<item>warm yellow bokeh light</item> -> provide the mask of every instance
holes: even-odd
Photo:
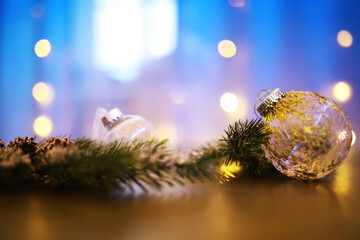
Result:
[[[220,105],[222,109],[226,112],[235,112],[239,106],[239,101],[237,97],[234,93],[227,92],[223,94],[220,99]]]
[[[229,2],[230,6],[235,7],[241,7],[245,6],[245,0],[229,0]]]
[[[234,43],[232,41],[228,40],[223,40],[218,43],[218,51],[221,56],[226,58],[230,58],[234,56],[236,53],[236,47]]]
[[[33,128],[36,134],[42,137],[46,137],[47,136],[51,133],[52,129],[52,123],[50,119],[46,116],[40,116],[36,118],[33,124]]]
[[[337,36],[337,40],[340,46],[345,47],[349,47],[351,46],[353,42],[353,38],[350,32],[343,30],[339,31],[339,32]]]
[[[43,82],[39,82],[35,84],[32,90],[33,97],[39,102],[46,105],[52,102],[52,101],[54,97],[54,91],[51,85]]]
[[[351,146],[353,146],[355,144],[356,140],[356,135],[354,131],[352,131],[352,139]]]
[[[223,176],[225,176],[227,178],[231,177],[234,178],[235,176],[234,174],[238,173],[241,169],[240,165],[238,163],[234,162],[233,162],[228,165],[224,164],[220,167],[220,170]]]
[[[35,45],[35,47],[34,49],[37,56],[41,58],[44,57],[48,56],[51,50],[51,45],[49,41],[45,39],[41,39],[43,40],[39,40]]]
[[[175,145],[177,138],[177,130],[175,126],[169,123],[163,123],[157,128],[157,132],[160,139],[169,139],[170,144]]]
[[[247,114],[249,106],[247,105],[249,105],[247,100],[245,96],[241,95],[238,95],[237,98],[238,98],[239,106],[235,113],[236,113],[237,117],[240,118],[245,118]]]
[[[333,94],[336,100],[341,102],[345,102],[351,98],[352,94],[352,88],[348,83],[341,81],[334,85],[333,90]]]

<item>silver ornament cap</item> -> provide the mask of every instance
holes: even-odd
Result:
[[[257,108],[258,113],[262,116],[265,117],[275,105],[275,104],[285,96],[285,93],[281,90],[278,88],[274,90],[273,90],[264,100]]]
[[[113,109],[107,113],[106,114],[101,120],[102,120],[103,125],[109,129],[111,129],[116,125],[121,122],[124,118],[122,112],[117,108],[115,108]]]

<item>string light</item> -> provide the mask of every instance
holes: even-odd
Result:
[[[50,42],[46,39],[40,39],[35,45],[35,49],[34,47],[35,53],[36,55],[41,58],[48,56],[51,51],[51,46]]]
[[[236,47],[234,43],[230,40],[223,40],[218,43],[218,51],[221,56],[225,58],[229,58],[233,57],[236,53]]]
[[[41,137],[45,137],[49,135],[51,133],[52,129],[52,121],[46,116],[42,115],[42,116],[37,117],[34,122],[33,125],[34,132]]]
[[[222,109],[226,112],[230,112],[231,113],[236,111],[239,106],[239,101],[237,97],[234,93],[227,92],[223,94],[220,99],[220,105]]]
[[[345,30],[341,30],[341,32],[340,30],[337,36],[337,40],[340,46],[345,47],[349,47],[351,46],[353,42],[353,38],[350,32],[349,32]]]
[[[351,98],[352,94],[352,90],[351,86],[347,83],[343,81],[339,81],[341,82],[336,83],[333,88],[333,92],[334,98],[340,102],[345,102]]]
[[[54,97],[54,92],[53,87],[49,84],[43,82],[39,82],[35,84],[32,90],[33,97],[40,103],[47,105],[48,104],[52,102]]]

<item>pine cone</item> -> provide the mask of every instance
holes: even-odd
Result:
[[[54,137],[50,137],[52,138],[47,139],[45,143],[40,147],[39,152],[41,153],[45,153],[51,149],[56,146],[59,146],[65,148],[73,145],[74,143],[75,142],[66,137],[64,138]]]
[[[28,138],[26,135],[25,137],[21,138],[20,137],[16,138],[12,141],[9,142],[7,146],[9,148],[20,149],[22,150],[24,154],[30,154],[28,155],[33,156],[37,153],[36,152],[38,144],[33,137]]]
[[[4,142],[0,139],[0,151],[2,151],[5,147],[5,146]]]

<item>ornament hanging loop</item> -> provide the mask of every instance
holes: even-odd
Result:
[[[264,117],[268,114],[278,101],[280,101],[284,96],[285,98],[285,93],[278,88],[274,90],[267,90],[263,89],[259,91],[257,100],[255,103],[254,110],[256,115],[259,117],[257,113],[257,112],[263,117]],[[261,97],[267,93],[271,93],[263,100],[261,98]],[[262,100],[262,101],[257,108],[256,107],[259,99]],[[265,91],[262,93],[260,92]]]
[[[272,90],[262,89],[258,91],[257,96],[257,100],[255,102],[254,107],[254,111],[255,115],[259,118],[261,118],[261,116],[259,116],[257,109],[257,104],[260,99],[262,103],[265,100],[260,97],[265,96],[263,95],[268,94],[274,91]]]

